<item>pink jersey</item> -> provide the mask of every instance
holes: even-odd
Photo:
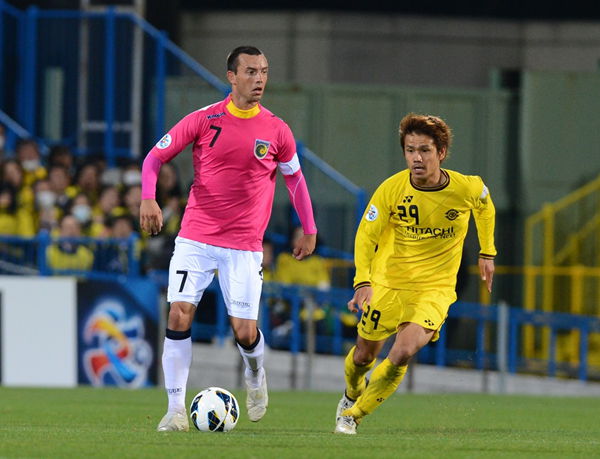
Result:
[[[194,177],[179,236],[217,246],[250,251],[262,251],[262,240],[271,214],[276,181],[276,169],[279,162],[288,162],[294,157],[296,150],[294,137],[287,124],[260,105],[246,111],[237,110],[229,98],[191,113],[178,122],[149,152],[164,163],[169,161],[183,150],[188,144],[193,143],[193,155]]]

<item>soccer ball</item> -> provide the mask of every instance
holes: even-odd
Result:
[[[227,432],[233,429],[237,423],[239,416],[239,406],[237,401],[233,394],[226,390],[218,387],[210,387],[196,394],[191,404],[190,415],[194,426],[199,430],[205,432]]]

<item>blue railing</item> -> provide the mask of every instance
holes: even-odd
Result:
[[[116,276],[123,275],[135,277],[140,275],[141,271],[140,261],[139,236],[135,233],[126,239],[112,238],[99,239],[86,237],[51,237],[47,231],[40,231],[34,238],[0,235],[0,273],[9,274],[32,274],[45,276],[54,275],[74,275],[83,276],[92,273]],[[69,243],[89,249],[93,255],[93,263],[90,269],[80,270],[70,270],[54,268],[48,259],[48,249],[51,245]]]
[[[520,333],[520,325],[531,325],[549,330],[550,338],[549,354],[545,360],[548,376],[556,376],[559,365],[556,358],[556,343],[558,331],[575,331],[579,333],[579,342],[578,359],[580,363],[576,367],[578,379],[583,380],[588,379],[589,367],[587,363],[588,359],[589,341],[590,333],[600,333],[600,318],[562,313],[547,313],[518,309],[513,311],[509,325],[509,357],[508,362],[509,370],[514,373],[521,370],[527,363],[520,357],[518,345]]]
[[[14,151],[16,145],[17,139],[33,138],[33,135],[4,112],[0,109],[0,122],[6,129],[7,133],[6,138],[5,149],[8,151]],[[35,139],[38,143],[41,153],[46,154],[49,150],[49,149],[42,139]]]

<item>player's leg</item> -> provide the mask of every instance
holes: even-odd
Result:
[[[386,359],[373,370],[368,387],[359,398],[352,408],[345,411],[343,415],[352,416],[357,423],[365,416],[372,412],[395,391],[405,375],[409,360],[424,346],[431,341],[435,341],[439,336],[439,331],[447,315],[448,307],[457,299],[454,290],[441,290],[425,291],[400,291],[396,296],[399,306],[399,324],[394,343]]]
[[[264,363],[265,343],[263,334],[257,327],[256,320],[241,319],[234,317],[230,317],[230,319],[237,345],[245,365],[244,374],[245,383],[247,391],[246,406],[249,419],[254,422],[258,421],[265,415],[268,404],[268,395],[266,373],[263,365]]]
[[[345,392],[338,404],[336,411],[336,424],[335,433],[356,434],[356,422],[352,417],[341,414],[353,406],[355,402],[363,393],[366,387],[366,375],[375,365],[377,356],[380,352],[387,338],[395,333],[399,319],[399,300],[396,291],[374,284],[371,305],[367,305],[357,326],[358,334],[356,344],[349,352],[344,363],[344,370],[346,386]]]
[[[261,267],[262,253],[257,252],[223,249],[218,268],[219,272],[218,278],[230,319],[232,328],[237,345],[245,365],[244,375],[247,392],[246,406],[249,419],[255,422],[260,420],[266,412],[268,404],[268,396],[266,374],[263,365],[264,361],[265,345],[264,336],[257,326],[257,322],[262,286]]]
[[[173,302],[170,307],[167,328],[163,348],[162,363],[165,387],[168,398],[168,406],[167,413],[159,423],[158,430],[163,431],[181,430],[188,431],[189,423],[187,419],[185,399],[187,381],[192,358],[191,326],[196,306],[186,302]]]
[[[339,433],[352,433],[356,428],[354,421],[351,419],[343,419],[341,413],[352,407],[358,398],[364,391],[366,387],[366,375],[373,367],[376,361],[376,357],[379,353],[385,341],[371,341],[358,336],[356,345],[351,348],[344,361],[344,373],[346,385],[345,391],[338,404],[336,411],[336,427],[335,431]]]
[[[235,340],[245,365],[245,378],[251,381],[251,385],[256,386],[260,385],[260,373],[265,371],[263,370],[264,356],[264,337],[261,332],[257,327],[257,320],[243,319],[236,317],[230,317],[230,321],[234,335]]]
[[[385,340],[376,341],[368,340],[358,335],[356,344],[349,352],[345,360],[345,371],[346,393],[348,398],[355,400],[363,393],[366,386],[366,374],[372,369],[376,362],[376,358],[384,344]]]
[[[371,413],[392,394],[394,393],[406,374],[409,360],[424,346],[430,341],[435,331],[424,328],[420,325],[413,323],[405,323],[400,326],[393,345],[387,357],[373,370],[368,386],[352,407],[342,414],[351,416],[358,422],[365,416]]]
[[[163,347],[162,362],[165,386],[168,398],[168,411],[157,427],[159,431],[189,430],[189,424],[186,412],[186,389],[192,357],[191,327],[197,304],[200,300],[204,291],[213,278],[216,263],[207,252],[206,245],[183,239],[177,238],[174,252],[171,260],[169,272],[169,282],[167,298],[171,304],[167,324],[167,328]]]

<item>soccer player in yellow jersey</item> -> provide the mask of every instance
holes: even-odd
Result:
[[[345,360],[345,393],[337,407],[335,433],[355,434],[357,425],[395,391],[405,375],[410,358],[429,342],[437,340],[449,308],[456,299],[455,286],[470,215],[474,216],[480,245],[479,262],[480,276],[491,292],[496,250],[494,244],[495,209],[487,188],[480,177],[463,175],[440,167],[448,154],[452,138],[451,128],[440,117],[410,114],[400,122],[400,139],[407,165],[406,169],[385,180],[373,194],[356,233],[354,294],[347,307],[354,312],[362,310],[356,345],[349,352]],[[387,356],[373,371],[367,385],[366,374],[374,367],[385,340],[395,334],[395,341]]]

